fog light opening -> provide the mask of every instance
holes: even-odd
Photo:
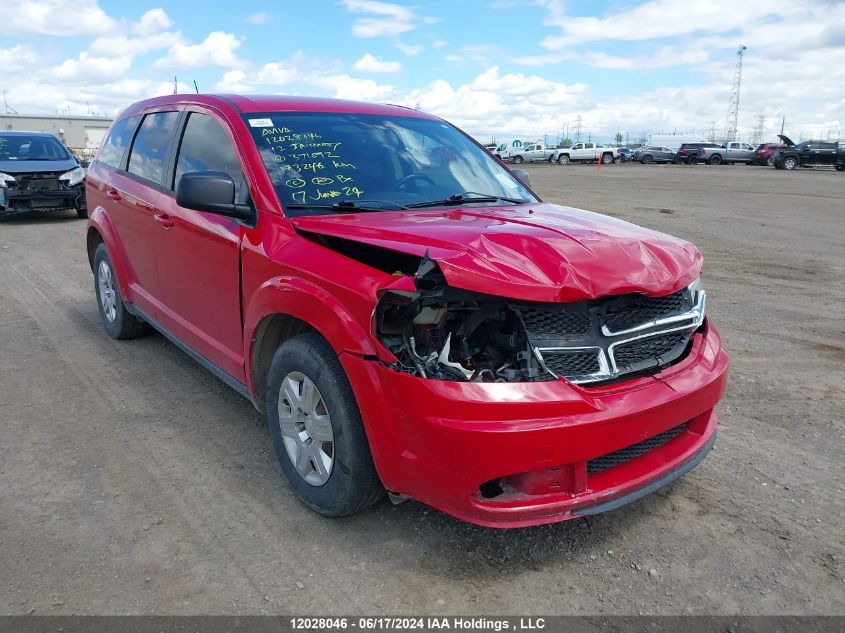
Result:
[[[482,497],[486,499],[492,499],[497,497],[504,492],[499,479],[494,479],[483,483],[478,487]]]

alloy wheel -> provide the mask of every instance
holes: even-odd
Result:
[[[111,269],[106,261],[100,261],[98,269],[98,286],[100,303],[104,314],[109,323],[114,322],[117,312],[117,305],[114,284],[114,278]]]

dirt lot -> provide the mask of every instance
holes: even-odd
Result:
[[[699,467],[676,484],[628,508],[594,518],[528,530],[496,531],[470,526],[414,502],[395,507],[386,502],[360,516],[330,521],[305,510],[289,493],[276,462],[264,421],[250,405],[158,335],[127,343],[107,339],[99,323],[84,248],[85,223],[74,218],[34,218],[0,223],[0,350],[3,373],[0,410],[0,613],[465,613],[558,614],[637,613],[845,614],[843,439],[845,394],[845,175],[830,171],[781,172],[765,168],[608,165],[530,166],[535,188],[548,200],[603,212],[689,239],[703,250],[709,311],[722,332],[734,360],[716,449]]]

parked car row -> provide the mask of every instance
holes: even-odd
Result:
[[[780,135],[781,143],[763,143],[756,146],[742,142],[733,142],[722,144],[710,142],[693,142],[683,143],[676,149],[664,146],[646,146],[635,149],[630,159],[644,164],[657,163],[693,164],[704,163],[711,165],[730,164],[740,163],[767,166],[790,170],[797,167],[832,166],[841,171],[845,170],[845,142],[811,140],[796,144],[786,136]]]

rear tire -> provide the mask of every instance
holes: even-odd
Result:
[[[524,158],[520,155],[518,155],[513,157],[512,162],[515,164],[520,164],[524,162]]]
[[[100,244],[95,251],[94,260],[94,287],[101,319],[108,335],[116,339],[131,339],[145,335],[149,330],[148,324],[133,315],[128,311],[120,293],[120,290],[108,252],[104,244]]]
[[[835,168],[838,171],[845,171],[845,165],[836,165]]]
[[[566,165],[570,163],[570,158],[567,154],[562,154],[558,157],[557,161],[559,165]]]
[[[305,505],[323,515],[333,517],[346,516],[364,509],[379,500],[385,492],[375,468],[358,406],[347,377],[332,347],[318,333],[307,333],[288,340],[277,349],[270,367],[266,397],[268,422],[275,452],[292,490]]]
[[[765,164],[770,167],[773,166],[774,166],[774,158],[771,156],[770,156],[766,159]]]
[[[708,161],[708,164],[713,165],[718,165],[722,163],[723,161],[722,156],[718,154],[713,154]]]

